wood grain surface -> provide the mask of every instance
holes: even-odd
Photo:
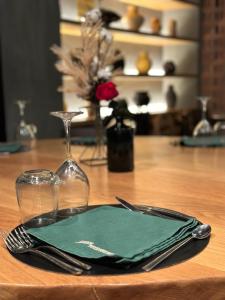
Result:
[[[96,167],[82,166],[90,180],[91,188],[89,204],[99,204],[116,203],[113,196],[117,195],[137,204],[146,204],[174,209],[195,216],[204,223],[212,224],[212,236],[209,244],[204,251],[187,261],[175,266],[147,273],[115,276],[77,276],[59,274],[38,269],[26,265],[12,257],[1,242],[0,251],[0,300],[62,299],[67,300],[79,299],[90,300],[129,299],[178,300],[225,300],[225,148],[187,148],[174,146],[170,143],[177,138],[155,137],[137,137],[135,143],[135,171],[131,173],[109,173],[106,166]],[[61,163],[64,157],[64,146],[62,140],[42,140],[37,143],[36,149],[30,152],[14,154],[9,156],[0,156],[0,228],[10,229],[16,226],[20,220],[15,191],[15,181],[17,176],[26,169],[44,168],[55,170]],[[72,146],[73,157],[77,158],[82,148],[78,146]]]

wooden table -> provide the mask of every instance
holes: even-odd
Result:
[[[89,178],[91,185],[90,204],[116,203],[113,196],[118,195],[135,203],[165,207],[183,212],[197,217],[203,222],[211,224],[213,230],[210,242],[206,249],[198,255],[187,261],[172,267],[151,272],[124,276],[75,276],[59,274],[36,269],[24,264],[12,257],[4,247],[0,247],[0,300],[62,299],[67,300],[77,299],[92,300],[124,299],[183,300],[225,300],[225,149],[219,148],[184,148],[171,145],[172,138],[157,137],[151,138],[138,137],[136,141],[135,150],[135,171],[131,173],[108,173],[106,166],[96,167],[83,167]],[[38,142],[36,149],[30,152],[0,157],[0,228],[8,229],[12,228],[20,222],[14,186],[16,177],[24,170],[38,168],[46,168],[55,170],[64,157],[64,147],[61,140],[44,140]],[[74,146],[73,152],[75,158],[78,154],[81,148]]]

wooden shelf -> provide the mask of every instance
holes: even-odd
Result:
[[[178,37],[171,37],[163,35],[158,35],[145,32],[136,32],[131,30],[110,28],[115,42],[121,42],[126,43],[146,45],[157,46],[175,46],[184,45],[197,44],[198,42],[197,40],[188,38]],[[80,26],[81,22],[78,21],[62,20],[60,24],[60,32],[62,36],[76,37],[80,37]]]
[[[138,6],[154,10],[163,11],[177,10],[188,9],[192,9],[199,5],[198,4],[193,2],[186,1],[170,0],[117,0],[120,2],[127,4],[135,5]]]
[[[156,82],[161,81],[165,79],[183,79],[181,78],[190,79],[197,79],[198,77],[197,75],[187,74],[177,74],[173,75],[156,76],[144,75],[118,75],[114,77],[116,83],[117,82],[122,82],[124,81],[128,82],[141,81],[146,81],[144,80]]]
[[[124,82],[128,82],[147,81],[160,82],[165,79],[183,79],[181,78],[190,79],[198,79],[198,76],[193,74],[177,74],[173,75],[158,76],[142,75],[118,75],[114,77],[114,81],[117,83]],[[64,75],[63,78],[63,80],[68,81],[72,80],[72,77],[70,76]]]

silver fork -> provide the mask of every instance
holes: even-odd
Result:
[[[77,259],[67,254],[53,246],[45,245],[39,245],[37,246],[35,241],[32,238],[26,231],[26,230],[23,225],[20,225],[14,230],[18,238],[19,239],[23,239],[24,241],[30,248],[37,249],[49,250],[54,253],[63,258],[69,262],[78,266],[84,269],[85,270],[89,270],[93,267],[92,266]]]
[[[23,253],[30,253],[38,255],[54,264],[70,273],[75,275],[79,275],[82,274],[83,270],[71,265],[70,265],[55,257],[39,250],[38,249],[34,249],[26,243],[24,241],[21,237],[19,238],[13,233],[12,232],[8,233],[6,231],[2,230],[1,231],[1,235],[6,246],[12,253],[20,254]]]

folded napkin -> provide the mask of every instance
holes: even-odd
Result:
[[[0,143],[0,153],[6,152],[9,153],[13,153],[17,152],[21,150],[22,146],[20,143]]]
[[[183,136],[180,141],[180,144],[184,146],[193,147],[224,147],[225,145],[225,136],[217,136],[199,137],[193,137]]]
[[[117,263],[128,262],[136,262],[159,252],[170,246],[189,235],[193,229],[199,222],[195,219],[191,219],[186,222],[157,217],[158,216],[145,215],[139,212],[132,212],[126,209],[109,206],[103,206],[90,210],[83,213],[44,227],[28,229],[30,234],[43,241],[69,253],[88,258],[96,259],[106,257],[111,257],[115,258]]]

